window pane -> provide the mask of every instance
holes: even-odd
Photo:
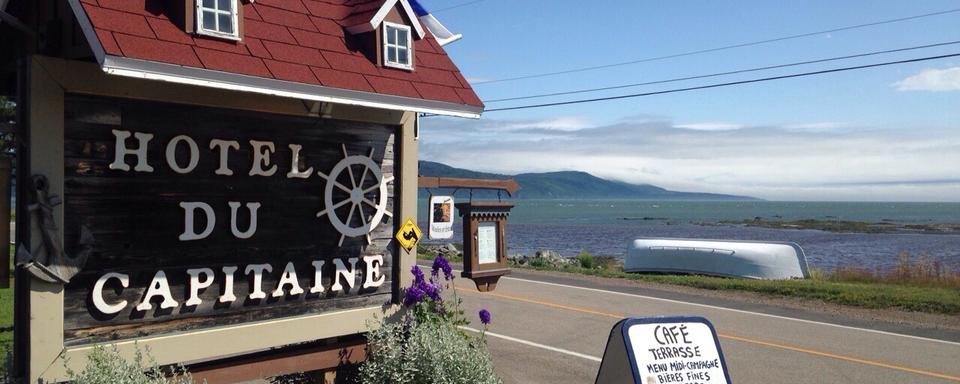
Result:
[[[216,30],[216,13],[212,12],[208,12],[204,11],[202,19],[203,18],[202,22],[203,29],[212,30]]]
[[[220,32],[232,34],[233,33],[232,16],[233,15],[219,14],[219,30]]]
[[[395,28],[387,26],[386,30],[387,36],[387,43],[390,44],[396,44],[397,42],[397,34],[398,30]]]
[[[398,41],[400,42],[397,44],[403,47],[407,47],[408,45],[408,34],[407,32],[402,30],[398,30]]]
[[[203,0],[202,3],[202,7],[207,8],[211,8],[211,9],[215,7],[215,0]]]
[[[406,65],[409,65],[408,50],[406,49],[402,49],[402,48],[398,50],[398,63]]]
[[[394,47],[388,47],[387,51],[388,55],[387,60],[389,62],[397,62],[397,49]]]
[[[218,0],[218,9],[224,11],[228,11],[233,12],[233,5],[232,5],[235,0]]]

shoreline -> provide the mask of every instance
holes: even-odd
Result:
[[[526,223],[519,221],[510,224],[508,250],[509,255],[519,254],[532,255],[541,250],[554,250],[567,257],[573,257],[583,251],[622,259],[626,256],[627,244],[636,238],[675,238],[717,240],[722,239],[779,242],[786,241],[798,243],[803,249],[812,270],[833,271],[853,268],[885,272],[894,268],[898,263],[898,256],[905,252],[915,259],[924,258],[960,275],[960,224],[932,222],[870,222],[808,219],[793,221],[758,219],[727,221],[673,221],[657,216],[626,217],[622,215],[600,222],[559,221],[555,223],[543,222]],[[429,241],[429,245],[441,245],[445,242],[460,242],[460,232],[455,227],[455,238],[449,240]]]
[[[898,234],[902,233],[917,234],[960,235],[960,223],[935,223],[925,224],[901,223],[890,220],[878,222],[812,219],[790,220],[771,220],[759,217],[749,220],[721,220],[715,223],[701,222],[690,222],[695,225],[708,226],[725,225],[787,230],[815,230],[838,233],[885,234]]]

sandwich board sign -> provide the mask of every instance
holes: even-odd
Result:
[[[429,217],[428,237],[431,239],[449,239],[453,237],[453,231],[454,217],[453,213],[454,201],[452,196],[432,196],[430,200],[430,209],[428,213]]]
[[[630,318],[622,320],[615,325],[611,331],[597,378],[595,383],[664,384],[727,384],[731,383],[720,345],[714,327],[707,319],[700,317],[652,317],[648,318]]]

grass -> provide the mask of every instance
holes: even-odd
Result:
[[[642,281],[712,290],[727,290],[751,292],[774,296],[814,299],[836,304],[873,309],[897,309],[921,312],[953,315],[960,314],[960,286],[919,285],[873,281],[843,281],[833,275],[801,280],[759,280],[715,277],[695,275],[668,275],[627,273],[617,269],[588,269],[577,266],[551,267],[523,266],[514,265],[513,268],[576,273],[586,275]]]
[[[6,360],[9,356],[6,351],[12,351],[13,343],[13,316],[14,308],[13,304],[14,296],[14,286],[15,280],[11,278],[9,288],[4,289],[0,289],[0,367],[5,367],[7,363]],[[10,246],[11,273],[13,270],[13,261],[14,247]]]
[[[820,300],[828,303],[872,309],[894,309],[939,314],[960,315],[960,273],[946,270],[938,261],[932,261],[927,257],[912,257],[906,253],[899,254],[897,265],[889,271],[872,271],[849,268],[841,268],[828,272],[820,270],[813,271],[811,279],[779,280],[759,280],[715,277],[698,275],[642,274],[624,272],[621,265],[611,257],[594,256],[584,252],[577,256],[578,264],[557,266],[532,258],[527,265],[511,265],[512,268],[545,271],[556,271],[611,278],[650,282],[703,289],[749,292],[772,296]],[[437,255],[431,252],[417,253],[420,259],[431,260]]]
[[[13,279],[11,279],[10,288],[0,289],[0,367],[7,367],[7,360],[10,356],[7,351],[12,351],[13,345],[13,298],[14,294]]]

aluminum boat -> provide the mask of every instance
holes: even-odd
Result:
[[[685,273],[758,279],[777,279],[810,278],[808,267],[803,250],[798,244],[791,242],[767,242],[755,241],[658,238],[639,238],[630,243],[624,262],[624,271],[629,272],[664,272]]]

